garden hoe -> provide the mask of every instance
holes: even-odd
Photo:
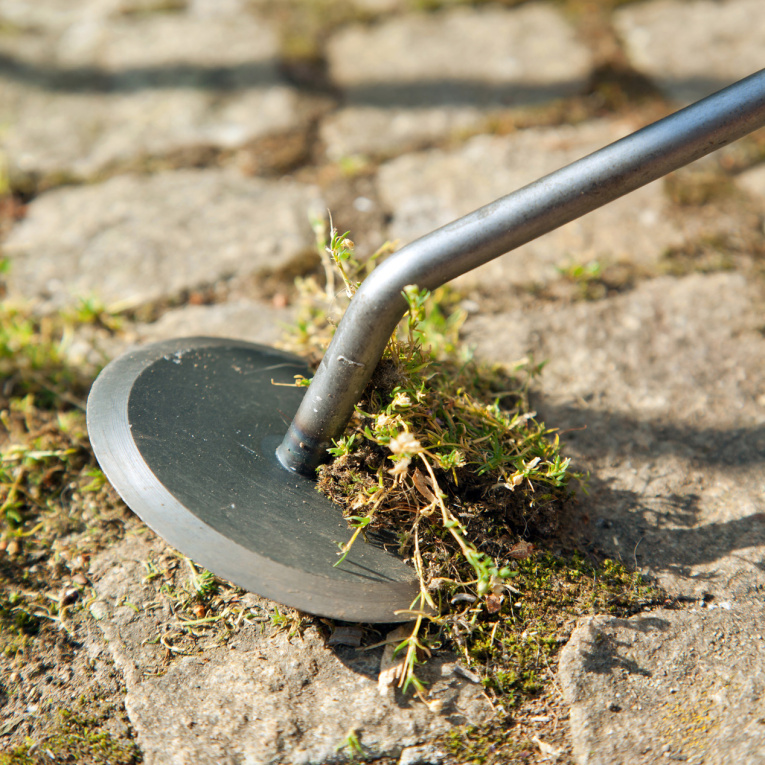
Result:
[[[279,350],[242,341],[196,337],[164,341],[128,352],[108,365],[95,382],[88,400],[88,430],[99,464],[122,498],[150,527],[177,549],[219,576],[249,590],[305,612],[348,621],[373,622],[407,621],[420,589],[415,569],[395,555],[397,544],[371,532],[355,544],[339,566],[337,547],[348,542],[352,534],[338,507],[315,489],[315,468],[327,458],[327,448],[341,435],[407,305],[402,292],[408,284],[431,290],[476,267],[746,135],[765,124],[765,69],[421,238],[395,253],[372,272],[357,290],[308,389],[293,386],[295,375],[311,376],[303,359]]]

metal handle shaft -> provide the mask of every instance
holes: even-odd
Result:
[[[324,460],[332,439],[340,437],[376,366],[391,335],[407,308],[401,291],[410,283],[431,290],[501,255],[740,138],[765,124],[765,69],[737,83],[467,215],[407,245],[373,271],[361,285],[339,325],[330,346],[277,453],[284,467],[308,475]]]

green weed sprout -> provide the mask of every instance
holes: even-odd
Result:
[[[352,539],[338,551],[338,563],[369,529],[384,529],[397,535],[400,555],[412,562],[420,582],[420,594],[411,605],[412,631],[396,648],[402,666],[398,684],[425,699],[425,685],[417,676],[417,665],[429,652],[426,626],[437,632],[456,639],[465,624],[469,633],[481,633],[481,623],[508,608],[511,579],[517,575],[518,559],[530,556],[534,546],[525,539],[547,535],[556,529],[562,505],[570,493],[570,461],[561,455],[558,437],[528,411],[528,383],[540,367],[527,360],[515,366],[512,375],[499,366],[478,364],[459,344],[459,330],[465,318],[457,292],[445,286],[431,292],[410,284],[403,291],[409,310],[389,343],[370,385],[343,437],[329,451],[333,461],[319,470],[318,488],[341,506],[354,531]],[[326,271],[334,263],[342,279],[344,296],[350,298],[388,246],[363,265],[356,259],[350,234],[322,228],[321,221],[312,221]],[[323,349],[310,346],[306,339],[328,341],[334,328],[319,300],[337,300],[334,274],[325,274],[325,289],[303,282],[310,308],[289,346],[317,358]]]

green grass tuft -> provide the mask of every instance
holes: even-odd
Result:
[[[412,562],[420,578],[420,594],[410,608],[414,627],[398,647],[400,688],[411,688],[427,702],[426,688],[418,676],[417,666],[437,647],[456,649],[505,710],[542,691],[567,629],[578,615],[595,612],[630,613],[655,597],[641,580],[610,560],[599,564],[561,546],[558,534],[575,484],[583,478],[572,471],[555,432],[529,411],[528,390],[543,366],[525,360],[508,368],[476,361],[458,338],[465,316],[458,293],[446,286],[430,293],[411,284],[403,292],[410,308],[390,343],[344,435],[329,450],[333,460],[319,469],[319,489],[342,507],[355,535],[338,553],[338,561],[371,528],[397,538],[400,556]],[[290,346],[318,359],[337,322],[327,317],[327,307],[340,293],[347,301],[377,259],[362,265],[354,260],[352,240],[332,228],[328,236],[315,224],[327,274],[323,290],[315,280],[302,283],[305,309]],[[341,273],[342,290],[330,270],[334,263]]]

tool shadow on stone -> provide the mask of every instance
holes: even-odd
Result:
[[[727,595],[746,595],[756,585],[765,564],[759,555],[745,557],[730,571],[715,568],[716,563],[727,557],[734,559],[747,548],[765,548],[765,514],[757,511],[741,516],[722,519],[710,518],[705,487],[693,492],[674,482],[683,478],[675,463],[661,493],[620,487],[602,464],[616,459],[645,463],[647,472],[662,472],[662,460],[673,458],[689,468],[715,477],[715,471],[725,471],[744,486],[765,462],[761,445],[765,437],[764,427],[696,428],[683,424],[638,419],[619,413],[552,404],[540,395],[534,405],[542,412],[545,420],[559,423],[578,469],[589,470],[588,496],[582,498],[580,507],[589,518],[591,525],[583,532],[589,545],[623,558],[626,564],[648,569],[651,575],[669,574],[678,585],[677,595],[683,596],[684,583],[707,587]]]
[[[404,83],[394,82],[377,82],[353,86],[343,90],[347,105],[407,108],[424,108],[458,106],[517,105],[546,103],[560,97],[568,85],[565,81],[541,84],[531,84],[524,82],[493,84],[481,80],[461,79],[448,79],[436,80],[429,79]],[[577,89],[575,85],[570,95],[577,95]]]
[[[34,64],[0,53],[0,76],[40,89],[58,92],[65,91],[81,93],[131,92],[154,89],[175,89],[180,88],[213,90],[222,92],[246,89],[271,87],[283,84],[272,61],[247,62],[233,66],[207,66],[178,63],[173,65],[136,67],[113,70],[92,66],[60,67],[38,63]]]
[[[541,410],[548,421],[557,423],[561,431],[571,431],[565,435],[566,443],[580,452],[594,453],[598,450],[604,452],[609,449],[642,453],[648,455],[675,454],[705,465],[733,467],[758,463],[765,465],[765,425],[746,427],[707,427],[695,428],[686,424],[668,422],[665,416],[656,420],[628,416],[623,413],[588,407],[555,404],[542,393],[536,393],[534,406]]]

